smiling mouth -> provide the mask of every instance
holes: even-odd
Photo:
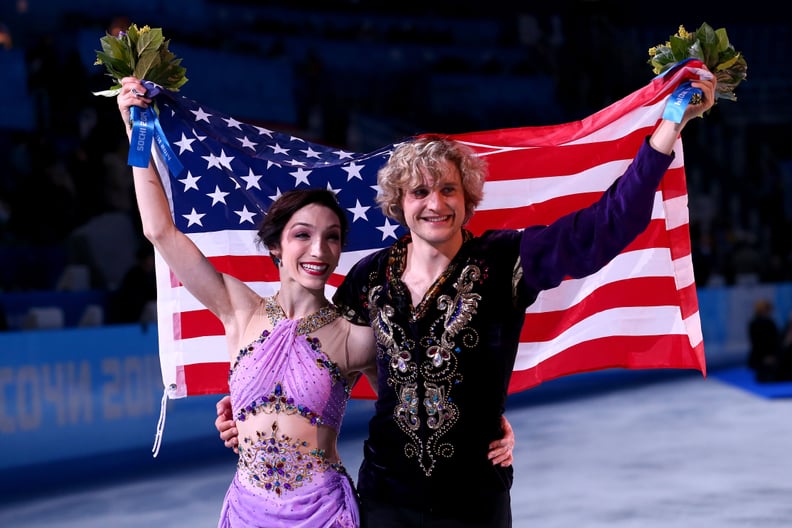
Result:
[[[441,216],[425,217],[423,219],[424,221],[432,223],[440,223],[448,221],[453,217],[450,215],[443,215],[445,216]]]
[[[324,264],[302,263],[301,266],[308,273],[320,275],[325,273],[328,269],[330,265]]]

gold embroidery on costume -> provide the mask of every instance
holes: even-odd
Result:
[[[405,339],[406,333],[393,318],[396,311],[394,307],[382,301],[383,287],[372,288],[369,292],[368,301],[379,347],[390,358],[388,384],[393,387],[400,402],[393,411],[394,421],[409,438],[404,447],[404,453],[409,458],[415,458],[426,475],[430,476],[438,459],[452,457],[454,453],[453,445],[442,440],[458,421],[458,407],[453,401],[452,392],[454,385],[462,382],[462,375],[458,369],[458,353],[476,347],[480,339],[477,332],[467,326],[477,311],[480,295],[473,292],[474,286],[480,283],[482,273],[477,265],[469,264],[462,271],[453,286],[455,293],[438,296],[433,304],[431,294],[422,302],[422,316],[432,317],[432,305],[438,314],[429,326],[428,334],[422,337],[417,348],[412,341]],[[416,355],[417,350],[425,350],[425,355]],[[432,293],[436,296],[440,288],[433,288]],[[419,388],[418,371],[423,381]]]
[[[306,335],[315,331],[332,322],[341,315],[339,310],[333,305],[328,305],[321,308],[321,309],[298,320],[297,335]],[[265,309],[271,324],[274,326],[281,320],[286,319],[286,315],[282,307],[277,303],[277,293],[274,297],[265,297]]]
[[[418,414],[418,400],[417,385],[413,383],[407,383],[401,389],[399,395],[401,405],[394,410],[394,414],[397,419],[397,423],[406,425],[412,431],[417,431],[420,424]]]

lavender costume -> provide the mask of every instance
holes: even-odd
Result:
[[[330,463],[324,457],[324,452],[306,445],[304,441],[279,433],[276,420],[270,431],[257,431],[254,438],[240,436],[238,468],[226,494],[218,527],[356,528],[359,524],[358,506],[352,482],[341,463]],[[296,320],[286,319],[273,299],[268,297],[265,301],[268,314],[274,325],[272,332],[264,331],[260,338],[241,351],[232,369],[229,381],[232,407],[238,421],[257,413],[300,415],[313,425],[327,424],[338,433],[349,396],[349,385],[336,366],[321,349],[321,343],[309,334],[325,325],[336,323],[347,324],[333,307],[327,307],[308,317]]]

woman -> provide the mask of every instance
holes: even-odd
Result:
[[[347,230],[347,218],[331,191],[312,190],[287,192],[272,204],[257,234],[279,270],[281,288],[274,296],[263,298],[235,277],[218,272],[188,237],[175,228],[163,188],[152,163],[146,168],[133,167],[136,194],[144,233],[186,288],[223,323],[231,368],[229,380],[231,403],[239,434],[237,471],[225,497],[218,526],[319,527],[358,527],[359,515],[353,484],[341,462],[335,443],[352,386],[364,373],[375,388],[374,336],[368,327],[351,325],[324,296],[326,282],[338,264]],[[124,78],[117,101],[129,137],[130,106],[147,107],[153,100],[140,95],[147,91],[136,78]]]

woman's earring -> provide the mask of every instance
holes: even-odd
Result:
[[[273,260],[275,264],[277,267],[281,267],[282,266],[282,262],[280,258],[276,257],[273,257]]]

